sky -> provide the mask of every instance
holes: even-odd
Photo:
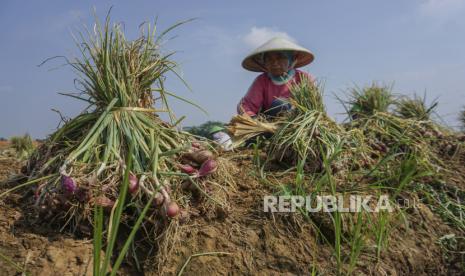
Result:
[[[164,45],[165,51],[176,51],[173,60],[180,64],[179,71],[191,88],[187,89],[175,76],[167,76],[167,89],[202,106],[208,114],[172,98],[171,105],[177,117],[186,115],[183,126],[197,125],[209,120],[228,121],[235,113],[237,104],[258,74],[241,68],[242,59],[251,51],[273,36],[286,37],[309,49],[315,56],[314,63],[302,68],[324,83],[325,102],[329,114],[340,122],[345,118],[343,107],[337,98],[346,99],[349,88],[366,86],[375,83],[393,85],[393,93],[426,96],[427,102],[439,100],[438,112],[446,124],[455,127],[459,126],[458,114],[465,104],[465,0],[389,0],[276,1],[272,0],[224,1],[158,1],[154,0],[124,1],[15,1],[1,0],[0,5],[0,137],[9,137],[28,133],[37,138],[44,138],[55,131],[62,117],[73,118],[86,107],[78,100],[57,93],[76,92],[74,81],[77,75],[58,58],[39,66],[45,59],[56,56],[78,56],[72,34],[82,30],[84,25],[92,26],[94,22],[94,8],[98,18],[104,19],[110,7],[112,22],[122,22],[128,39],[138,38],[140,23],[157,21],[157,28],[163,30],[180,21],[195,17],[195,20],[172,31]]]

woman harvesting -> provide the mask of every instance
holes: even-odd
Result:
[[[305,78],[314,79],[308,73],[295,69],[309,64],[313,61],[314,57],[310,51],[294,43],[282,38],[273,38],[255,50],[243,60],[242,65],[245,69],[255,72],[264,72],[256,78],[246,94],[241,100],[238,105],[238,113],[241,114],[245,113],[253,117],[261,113],[265,115],[273,117],[282,111],[289,110],[291,107],[287,100],[290,96],[290,86],[294,83],[298,84]]]

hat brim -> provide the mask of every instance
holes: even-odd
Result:
[[[311,63],[314,59],[314,55],[310,51],[303,47],[295,43],[284,38],[276,37],[271,39],[256,49],[245,58],[242,63],[243,68],[251,71],[258,72],[264,72],[266,71],[262,64],[261,57],[262,54],[267,52],[284,51],[290,51],[294,53],[294,68],[302,67]]]
[[[269,50],[258,53],[255,53],[246,57],[242,63],[242,67],[249,71],[258,72],[265,72],[264,68],[260,61],[260,55],[266,52],[281,51],[290,51],[294,52],[294,57],[295,63],[294,68],[299,68],[305,66],[309,64],[314,61],[314,56],[311,52],[303,51],[299,51],[292,49],[287,49],[283,49]]]

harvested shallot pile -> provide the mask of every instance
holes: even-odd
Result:
[[[111,24],[108,16],[103,24],[97,22],[93,29],[79,34],[77,44],[81,57],[66,60],[78,75],[76,82],[81,93],[67,95],[87,103],[88,107],[76,117],[64,122],[31,156],[24,171],[29,181],[17,187],[31,186],[33,193],[33,205],[39,220],[58,224],[64,229],[90,234],[90,227],[98,228],[102,213],[111,214],[110,225],[121,222],[127,225],[146,215],[143,225],[146,239],[154,241],[159,233],[165,229],[171,218],[186,219],[189,203],[192,199],[192,190],[200,198],[222,204],[209,194],[212,175],[221,165],[208,142],[200,141],[189,134],[180,130],[179,121],[172,112],[168,103],[168,97],[182,98],[164,90],[164,82],[168,73],[179,76],[176,71],[177,64],[170,59],[173,53],[164,54],[160,48],[166,31],[158,34],[156,28],[147,25],[139,38],[132,41],[126,40],[120,24]],[[171,122],[162,121],[160,113],[166,113]],[[119,213],[122,221],[113,221]],[[221,177],[227,177],[228,173],[224,172]],[[168,31],[181,24],[170,27]]]

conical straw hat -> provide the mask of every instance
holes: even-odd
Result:
[[[261,59],[261,54],[272,51],[293,51],[294,53],[295,63],[294,68],[302,67],[311,63],[314,59],[314,55],[308,50],[303,47],[283,38],[276,37],[271,39],[256,49],[252,52],[243,60],[242,65],[245,69],[256,72],[264,72],[263,65]]]

